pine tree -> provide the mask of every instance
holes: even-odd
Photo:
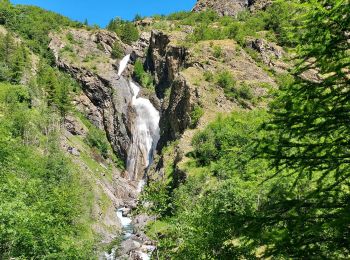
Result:
[[[276,202],[265,205],[264,217],[266,229],[272,230],[270,239],[274,245],[274,249],[270,253],[274,255],[282,254],[298,258],[349,258],[350,230],[350,194],[349,190],[350,178],[350,77],[349,73],[350,57],[350,3],[346,0],[310,1],[302,5],[308,10],[307,14],[300,17],[301,25],[294,33],[294,37],[298,39],[299,57],[298,63],[294,72],[295,82],[288,86],[283,86],[281,94],[272,107],[273,119],[266,125],[267,135],[262,150],[267,158],[272,159],[273,163],[277,170],[277,176],[293,176],[294,183],[290,184],[290,190],[277,195],[272,193],[271,197],[275,196]],[[310,71],[316,72],[317,76],[310,78]]]

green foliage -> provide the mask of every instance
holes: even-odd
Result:
[[[70,92],[76,87],[76,83],[69,77],[60,72],[56,69],[53,68],[42,62],[39,69],[38,74],[37,83],[46,91],[46,95],[47,105],[52,107],[57,108],[63,119],[71,107],[71,99]]]
[[[153,83],[154,80],[152,75],[144,70],[144,66],[142,62],[140,60],[136,60],[134,67],[134,71],[133,75],[136,81],[144,87],[149,89],[153,89],[154,86]]]
[[[10,32],[5,35],[0,34],[0,81],[6,81],[11,82],[17,84],[21,81],[23,74],[25,70],[28,66],[30,61],[29,53],[25,46],[21,43],[16,43],[14,37]]]
[[[259,182],[269,174],[266,161],[259,159],[252,159],[254,155],[254,140],[257,136],[257,130],[266,117],[266,113],[258,111],[253,112],[237,112],[228,117],[220,117],[203,131],[197,134],[193,140],[194,151],[193,156],[198,165],[188,166],[187,170],[191,172],[198,168],[197,174],[190,174],[185,183],[173,191],[170,200],[171,214],[164,217],[160,220],[167,223],[167,228],[156,238],[159,240],[158,247],[160,258],[181,259],[209,259],[254,258],[254,248],[258,247],[259,241],[253,236],[261,230],[256,226],[252,227],[248,224],[257,214],[257,209],[265,198],[267,187],[259,187]],[[182,241],[180,245],[176,241]]]
[[[205,80],[208,82],[212,82],[214,80],[214,76],[212,72],[210,71],[205,71],[203,75]]]
[[[236,152],[238,147],[242,150],[246,149],[245,145],[256,135],[256,130],[259,126],[259,122],[262,122],[264,115],[262,112],[252,112],[248,114],[245,113],[241,116],[236,113],[229,117],[224,118],[220,116],[217,120],[208,126],[205,130],[198,133],[193,137],[192,143],[194,150],[193,154],[200,166],[208,166],[211,162],[215,162],[232,151]]]
[[[139,38],[139,34],[138,30],[136,26],[133,22],[126,21],[119,18],[116,18],[111,20],[107,27],[107,29],[116,33],[124,43],[130,44],[135,41]]]
[[[209,10],[210,11],[200,12],[179,12],[172,14],[167,17],[168,20],[177,20],[181,22],[182,24],[187,25],[194,25],[198,23],[208,24],[212,22],[216,21],[220,18],[219,17],[215,11]]]
[[[216,80],[218,85],[222,88],[223,88],[226,96],[232,99],[237,98],[236,80],[234,78],[232,74],[228,71],[223,71],[218,74]]]
[[[111,51],[112,58],[117,59],[121,59],[123,57],[124,53],[124,52],[121,45],[118,41],[115,41],[112,47],[112,53]]]
[[[26,43],[34,52],[39,53],[49,59],[53,57],[48,50],[48,46],[50,41],[49,35],[50,31],[56,31],[67,26],[80,27],[81,23],[74,22],[65,17],[49,11],[44,10],[40,8],[32,6],[18,5],[15,6],[2,1],[0,3],[0,15],[3,24],[9,29],[17,33],[25,39]]]
[[[222,50],[221,46],[214,46],[213,50],[213,54],[215,58],[221,58],[222,54]]]
[[[350,198],[349,185],[350,177],[348,145],[349,141],[348,120],[350,108],[347,101],[349,97],[348,88],[349,84],[348,69],[350,61],[350,45],[348,37],[348,29],[350,25],[350,6],[348,1],[313,1],[302,4],[303,10],[309,10],[307,14],[296,18],[302,26],[293,29],[292,34],[299,44],[298,49],[299,63],[294,72],[296,80],[284,79],[287,84],[283,85],[279,96],[271,107],[273,118],[265,127],[270,137],[263,140],[261,149],[265,156],[271,160],[271,164],[280,170],[276,173],[280,176],[288,174],[293,177],[293,184],[292,191],[304,186],[305,179],[309,179],[309,188],[304,196],[281,199],[278,207],[274,210],[270,209],[272,214],[276,214],[283,207],[284,215],[280,220],[283,225],[288,226],[288,238],[284,230],[278,229],[283,234],[277,242],[275,250],[271,250],[271,254],[288,254],[297,258],[302,257],[309,258],[316,254],[322,258],[346,258],[350,255],[348,245],[349,219],[349,205],[346,201]],[[316,68],[322,77],[316,80],[305,76],[304,72]],[[289,250],[283,252],[285,248]]]
[[[55,113],[44,108],[32,108],[28,91],[25,87],[6,84],[0,84],[0,177],[0,259],[14,258],[21,259],[49,258],[58,259],[90,259],[93,254],[92,244],[93,240],[89,233],[86,220],[81,218],[84,208],[77,206],[83,204],[84,192],[74,166],[59,150],[57,135],[58,129],[55,125],[55,120],[59,118]]]
[[[252,100],[254,96],[251,88],[248,84],[242,83],[239,88],[238,91],[238,96],[242,98],[242,99],[251,100]]]
[[[218,74],[216,78],[217,83],[220,87],[224,89],[225,94],[228,98],[232,100],[236,100],[240,101],[241,99],[246,100],[252,100],[254,97],[252,90],[250,86],[244,83],[237,85],[237,83],[232,74],[228,71],[223,71]]]
[[[223,71],[217,75],[217,82],[220,87],[224,89],[227,88],[229,89],[234,87],[236,84],[236,82],[232,74],[228,71]]]
[[[258,32],[267,30],[270,31],[270,35],[276,35],[278,42],[282,44],[295,45],[295,41],[290,35],[287,28],[299,25],[299,23],[293,19],[295,15],[305,11],[292,1],[275,1],[265,10],[252,13],[248,12],[241,12],[237,18],[225,16],[219,17],[214,11],[207,11],[198,13],[190,12],[181,12],[170,15],[167,18],[168,20],[175,21],[181,25],[190,25],[194,27],[194,32],[187,37],[187,41],[194,42],[205,40],[212,40],[233,39],[243,46],[245,43],[245,39],[249,36],[256,37]]]
[[[195,128],[197,126],[200,119],[203,116],[204,112],[204,111],[202,107],[198,105],[195,105],[193,109],[190,114],[191,121],[190,126],[190,128]]]
[[[143,19],[141,15],[137,14],[136,14],[133,20],[135,22],[139,21]]]
[[[108,157],[108,149],[109,145],[106,140],[105,134],[102,130],[95,128],[92,127],[90,128],[85,140],[87,144],[98,149],[98,150],[103,157],[106,158]]]
[[[147,208],[146,211],[152,214],[156,214],[160,216],[168,215],[171,209],[170,201],[169,189],[166,184],[160,181],[158,182],[154,182],[146,187],[142,195],[142,200],[147,202],[150,203],[150,207]]]
[[[68,32],[66,36],[67,40],[71,43],[74,44],[75,42],[75,40],[73,34],[70,32]]]

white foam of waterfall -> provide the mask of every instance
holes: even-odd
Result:
[[[130,225],[132,221],[131,219],[127,217],[123,217],[123,208],[119,208],[117,211],[117,215],[123,227],[126,227]]]
[[[110,254],[106,252],[104,254],[105,260],[115,260],[116,254],[116,249],[114,248],[112,249]]]
[[[153,157],[153,153],[159,140],[160,133],[159,128],[159,123],[160,117],[159,113],[148,99],[142,98],[137,97],[139,93],[140,89],[134,82],[130,81],[130,86],[133,92],[132,103],[136,113],[136,117],[134,123],[132,143],[128,153],[127,165],[127,169],[129,173],[137,173],[137,160],[140,154],[145,168],[149,166],[151,162]]]
[[[127,66],[128,63],[130,59],[130,54],[126,55],[120,62],[118,72],[118,76],[122,76],[121,75]]]

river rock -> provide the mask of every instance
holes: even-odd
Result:
[[[122,255],[127,254],[132,251],[140,248],[141,246],[142,245],[138,242],[134,240],[129,239],[124,241],[123,241],[120,246],[121,249],[120,254]]]
[[[122,211],[122,216],[125,217],[129,216],[131,212],[131,209],[129,208],[123,208]]]

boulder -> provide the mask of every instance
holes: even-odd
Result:
[[[78,149],[74,147],[68,147],[67,150],[69,153],[75,156],[80,156],[80,153]]]
[[[142,244],[136,241],[131,239],[126,239],[128,240],[123,241],[120,246],[121,250],[120,250],[119,254],[124,255],[124,254],[128,254],[132,251],[140,248]]]

